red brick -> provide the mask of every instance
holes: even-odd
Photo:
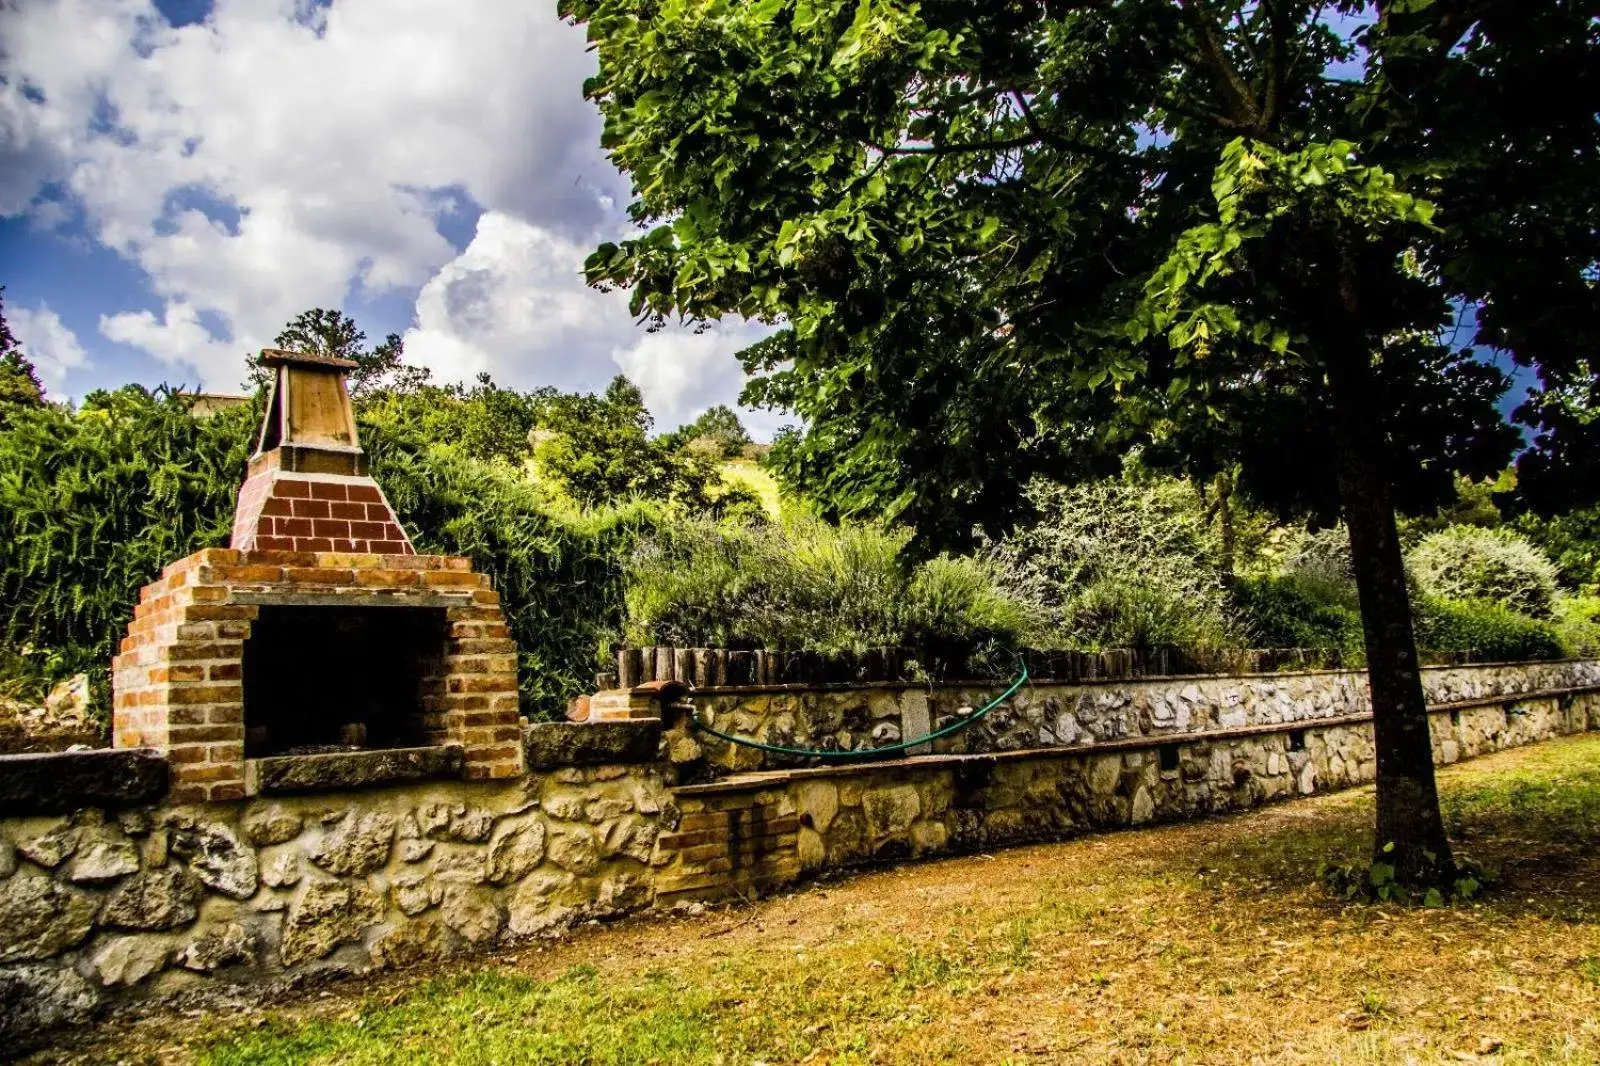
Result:
[[[313,521],[313,532],[315,536],[339,540],[348,539],[351,534],[351,523],[346,520],[331,519],[317,519]]]
[[[410,545],[402,541],[385,540],[372,542],[370,546],[373,551],[380,553],[387,557],[394,558],[394,557],[405,558],[407,553],[411,551]]]
[[[417,571],[381,569],[377,570],[357,570],[353,572],[355,583],[360,586],[377,587],[410,587],[419,584],[419,575]]]
[[[291,500],[283,497],[274,497],[267,500],[262,508],[261,516],[289,516],[293,513]]]
[[[419,570],[424,571],[440,569],[442,565],[442,557],[402,553],[383,553],[383,564],[386,568]]]
[[[276,551],[291,552],[295,549],[295,543],[292,538],[281,536],[270,536],[262,537],[258,536],[253,543],[257,548]]]
[[[218,605],[201,604],[189,606],[185,610],[185,623],[215,621],[249,620],[257,617],[260,609],[252,605]]]
[[[350,522],[349,527],[349,536],[355,539],[364,540],[378,539],[384,536],[386,531],[384,523],[362,522]]]
[[[185,744],[205,744],[237,740],[240,730],[236,725],[206,725],[204,726],[177,726],[169,729],[169,742],[174,746]]]
[[[312,537],[302,537],[295,540],[296,547],[302,551],[315,552],[330,552],[334,550],[334,546],[330,538]]]
[[[481,575],[455,570],[431,570],[423,574],[423,583],[429,587],[476,587],[482,585],[483,579]]]
[[[370,505],[360,503],[344,502],[332,502],[330,506],[331,517],[338,519],[362,521],[367,519]]]
[[[291,478],[279,478],[274,483],[274,495],[279,497],[298,498],[309,498],[311,494],[310,482]]]
[[[294,504],[294,513],[296,518],[325,518],[330,516],[330,504],[327,500],[306,499],[304,500],[296,500]]]
[[[241,768],[235,764],[225,764],[217,765],[206,763],[195,763],[181,768],[174,776],[188,785],[203,782],[238,780]]]
[[[347,496],[349,500],[359,502],[383,502],[382,494],[374,484],[349,484]]]
[[[312,498],[331,501],[344,501],[348,499],[347,487],[344,483],[315,481],[310,483]]]
[[[517,686],[516,678],[496,675],[476,675],[472,676],[453,676],[448,679],[448,690],[453,693],[485,693],[515,691]]]
[[[294,583],[301,583],[335,585],[348,585],[354,582],[353,572],[348,569],[317,567],[315,568],[288,568],[285,572],[287,580]]]
[[[216,572],[220,580],[253,583],[269,583],[281,580],[283,575],[283,566],[263,562],[224,568],[216,568]]]

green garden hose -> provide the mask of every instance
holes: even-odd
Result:
[[[1030,676],[1025,659],[1019,659],[1021,673],[1005,692],[972,714],[961,718],[949,725],[921,736],[889,745],[848,751],[795,748],[764,743],[753,739],[723,732],[700,722],[695,714],[689,716],[691,729],[711,735],[727,742],[774,754],[835,760],[864,759],[904,750],[950,735],[972,725],[1010,698],[1028,681]]]

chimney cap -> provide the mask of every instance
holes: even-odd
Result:
[[[316,367],[344,370],[355,369],[360,365],[352,360],[317,354],[274,349],[262,349],[259,355],[259,363],[264,366],[271,367],[290,365]]]

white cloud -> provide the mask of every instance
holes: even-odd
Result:
[[[408,354],[446,379],[469,379],[482,369],[515,386],[597,387],[621,369],[636,376],[663,427],[737,396],[742,380],[730,353],[759,334],[741,325],[698,336],[672,331],[647,336],[634,325],[623,293],[600,294],[581,283],[581,262],[596,243],[623,230],[627,186],[599,152],[599,119],[580,91],[593,66],[581,29],[560,23],[551,0],[336,0],[326,8],[295,0],[217,0],[206,21],[174,29],[147,0],[30,0],[8,10],[0,71],[0,214],[25,213],[45,225],[62,209],[35,196],[48,182],[69,190],[93,237],[145,270],[161,305],[102,316],[101,334],[151,353],[196,385],[234,389],[244,353],[267,344],[289,318],[310,306],[342,306],[351,292],[415,294],[415,323],[406,336]],[[458,254],[438,231],[440,217],[463,192],[484,209],[470,245]]]
[[[480,0],[339,0],[307,23],[292,0],[219,0],[206,22],[173,29],[147,0],[37,0],[6,12],[5,85],[0,88],[0,149],[13,162],[0,186],[0,211],[17,214],[45,181],[62,182],[82,205],[93,237],[143,266],[167,307],[116,328],[165,361],[194,363],[208,381],[235,373],[240,351],[266,342],[290,316],[311,305],[339,306],[354,283],[372,292],[416,289],[455,254],[436,226],[445,198],[430,193],[458,186],[483,205],[505,209],[575,239],[609,223],[621,182],[599,156],[597,118],[580,93],[592,65],[579,30],[559,23],[550,4]],[[200,311],[218,315],[238,343],[215,348],[194,342]]]
[[[741,323],[716,326],[698,335],[686,327],[669,327],[651,334],[635,324],[623,292],[602,293],[585,285],[580,272],[592,242],[569,240],[545,228],[495,211],[481,216],[472,243],[421,287],[416,306],[416,325],[404,335],[408,360],[429,366],[441,380],[468,380],[481,371],[489,371],[502,383],[520,387],[548,384],[567,389],[598,389],[620,371],[639,385],[660,427],[671,429],[716,403],[735,404],[743,381],[734,353],[764,334],[764,328]],[[770,434],[773,418],[757,412],[751,416],[752,427]]]
[[[19,342],[24,354],[33,364],[46,393],[53,399],[63,399],[62,390],[68,370],[88,365],[87,354],[73,331],[64,325],[58,315],[47,307],[36,309],[20,307],[7,309],[7,322]]]
[[[632,345],[612,351],[612,360],[638,386],[662,428],[686,423],[714,404],[735,404],[743,382],[735,354],[765,334],[766,330],[743,325],[731,326],[717,324],[700,333],[678,327],[640,336]],[[760,413],[750,413],[745,420],[762,437],[770,435],[769,418]]]

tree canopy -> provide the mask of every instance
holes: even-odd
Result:
[[[1446,340],[1461,305],[1478,307],[1476,340],[1539,370],[1544,394],[1521,409],[1539,427],[1534,460],[1560,473],[1572,420],[1554,416],[1547,398],[1582,389],[1596,302],[1597,72],[1591,5],[1477,0],[1309,3],[1292,0],[929,0],[562,0],[566,16],[587,25],[601,65],[586,90],[605,116],[604,145],[633,182],[639,237],[598,248],[586,267],[592,283],[629,286],[636,313],[708,320],[734,313],[784,327],[745,354],[753,401],[793,407],[807,422],[776,449],[780,465],[832,510],[903,516],[934,546],[961,542],[974,526],[1003,526],[1022,513],[1028,475],[1091,472],[1136,444],[1191,472],[1239,467],[1241,486],[1283,506],[1337,501],[1349,526],[1361,599],[1380,751],[1378,847],[1397,846],[1401,874],[1426,878],[1452,867],[1437,805],[1395,509],[1448,499],[1455,471],[1486,474],[1504,463],[1516,442],[1493,408],[1506,379]]]

